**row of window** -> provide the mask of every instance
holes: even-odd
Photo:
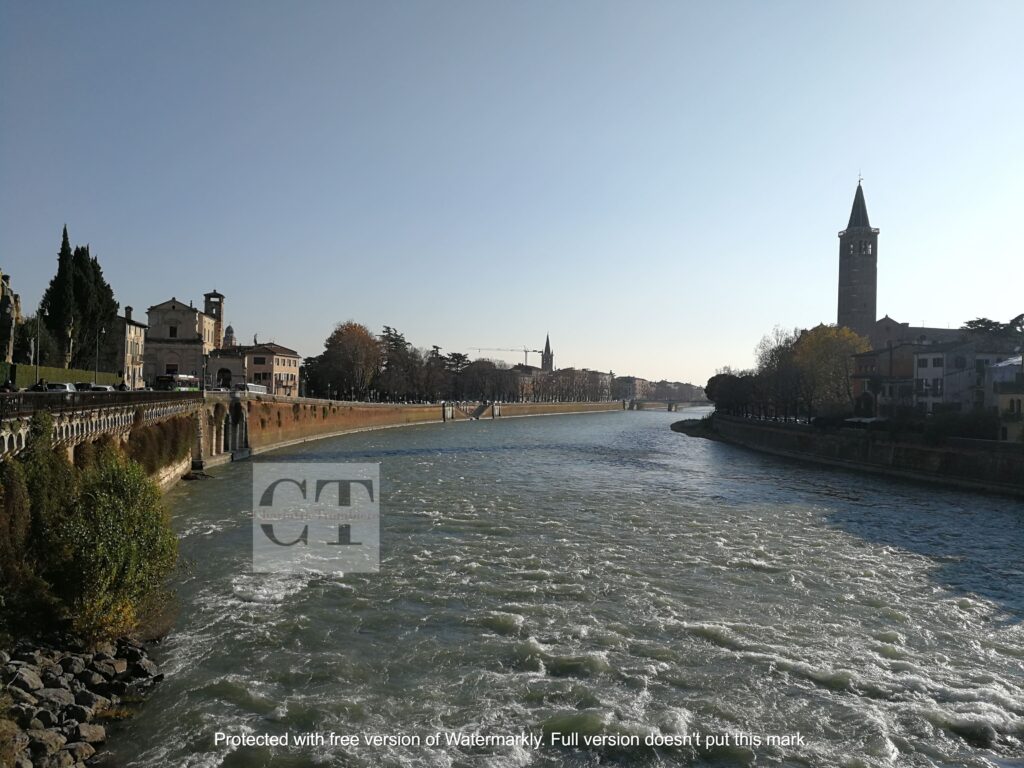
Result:
[[[929,386],[929,379],[919,377],[916,381],[916,394],[922,396],[937,397],[941,397],[943,393],[943,388],[944,382],[942,378],[932,378]]]

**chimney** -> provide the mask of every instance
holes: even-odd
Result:
[[[132,316],[133,308],[130,306],[124,306],[124,316],[126,321],[131,322],[132,320]]]

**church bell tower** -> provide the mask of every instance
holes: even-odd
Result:
[[[877,320],[877,261],[879,229],[870,226],[862,185],[859,179],[847,229],[837,233],[840,241],[837,326],[846,327],[863,336],[870,336]]]

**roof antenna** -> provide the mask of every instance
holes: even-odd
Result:
[[[860,171],[858,173],[858,185],[860,186],[863,180],[863,177]]]

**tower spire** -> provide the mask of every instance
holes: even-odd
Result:
[[[859,177],[857,187],[849,221],[848,229],[863,227],[870,228],[870,224],[866,207],[865,199],[862,186],[862,177]]]

